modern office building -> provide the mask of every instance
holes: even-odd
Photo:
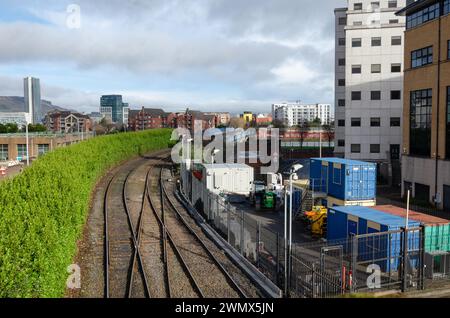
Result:
[[[27,121],[27,117],[28,113],[20,112],[0,112],[0,124],[10,124],[8,123],[17,124],[19,128],[19,129],[25,126]]]
[[[317,119],[320,119],[322,125],[324,125],[332,123],[334,119],[334,115],[330,104],[303,104],[299,102],[294,103],[280,103],[272,105],[272,117],[274,121],[278,121],[289,127],[300,125],[305,122],[311,122]]]
[[[42,109],[41,103],[40,80],[36,78],[30,77],[26,77],[24,80],[24,91],[25,111],[29,113],[32,124],[37,124],[42,122],[44,115]]]
[[[403,103],[402,99],[403,77],[403,39],[405,27],[405,18],[396,16],[395,12],[406,6],[406,0],[348,0],[348,7],[335,10],[336,41],[335,46],[335,118],[336,134],[335,155],[344,158],[370,161],[379,163],[378,170],[385,180],[395,184],[400,183],[400,147],[402,139],[402,113]]]
[[[105,95],[101,97],[100,104],[100,112],[103,116],[108,118],[114,123],[123,124],[127,124],[128,120],[129,105],[127,103],[123,103],[122,96],[120,95]]]
[[[403,111],[404,123],[403,127],[402,186],[403,194],[410,188],[414,198],[420,201],[433,202],[437,207],[450,211],[450,0],[420,0],[411,3],[396,14],[406,17],[405,47],[404,58],[405,69],[404,76],[404,106]]]

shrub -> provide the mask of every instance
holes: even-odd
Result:
[[[77,241],[81,236],[89,208],[90,198],[96,183],[111,167],[142,152],[168,148],[170,144],[171,129],[161,129],[98,137],[68,147],[56,149],[36,161],[20,175],[0,184],[0,297],[60,297],[64,295],[67,276],[66,268],[72,263],[77,247]]]

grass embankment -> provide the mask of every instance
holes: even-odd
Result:
[[[161,129],[142,132],[121,134],[98,137],[69,147],[57,149],[34,162],[32,166],[13,179],[2,182],[0,186],[0,297],[60,297],[64,295],[66,280],[68,276],[67,266],[71,264],[76,253],[77,241],[81,236],[83,227],[88,213],[91,194],[98,180],[113,166],[140,153],[167,148],[170,146],[171,129]]]

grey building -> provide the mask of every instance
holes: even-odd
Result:
[[[105,117],[109,117],[113,123],[127,124],[128,118],[128,113],[129,107],[128,103],[123,103],[122,96],[120,95],[105,95],[101,97],[100,104],[100,111]]]
[[[25,111],[30,114],[30,119],[32,124],[37,124],[42,122],[44,115],[42,111],[41,100],[40,83],[40,79],[31,77],[25,77],[24,80],[24,91]]]

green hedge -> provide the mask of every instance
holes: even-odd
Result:
[[[67,266],[71,264],[75,255],[77,241],[81,236],[89,208],[90,197],[97,181],[113,166],[140,153],[166,148],[170,146],[171,129],[161,129],[142,132],[111,135],[94,138],[69,147],[56,149],[34,162],[32,166],[13,179],[0,183],[0,297],[60,297],[64,295],[67,276]]]

